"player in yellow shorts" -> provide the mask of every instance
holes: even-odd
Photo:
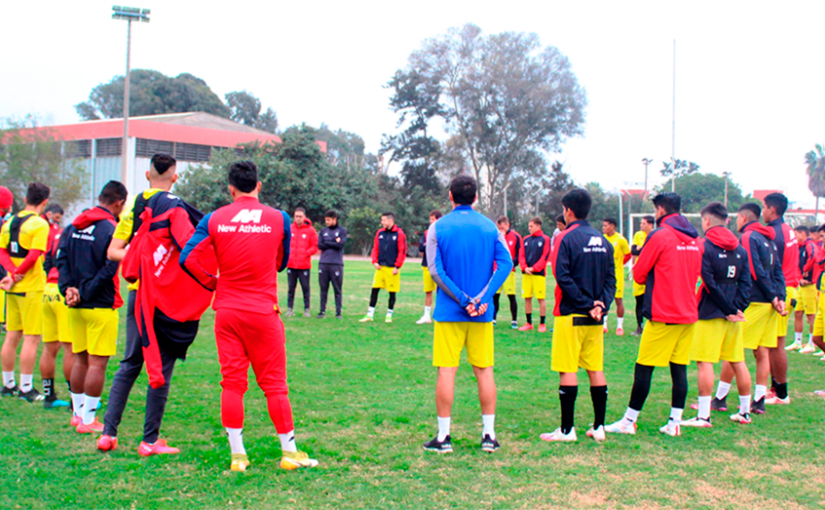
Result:
[[[797,302],[794,311],[794,325],[795,335],[794,342],[786,347],[785,351],[798,350],[803,354],[815,353],[816,349],[812,339],[814,323],[817,309],[818,294],[814,280],[814,268],[817,249],[808,227],[804,226],[797,226],[793,230],[799,246],[799,265],[801,277],[797,291]],[[804,320],[806,316],[809,328],[809,333],[807,345],[803,346],[802,341],[804,330]]]
[[[4,186],[0,186],[0,229],[2,229],[6,216],[10,214],[13,206],[13,195],[9,189]],[[0,323],[5,324],[6,320],[6,296],[5,291],[0,290]],[[0,278],[6,277],[6,270],[0,264]]]
[[[539,304],[540,318],[539,333],[546,332],[546,273],[551,251],[550,238],[542,232],[542,220],[538,217],[534,217],[528,223],[529,235],[523,238],[523,249],[519,255],[519,260],[522,273],[522,291],[525,302],[525,311],[527,323],[518,329],[521,331],[528,331],[533,329],[532,319],[533,297],[537,299]]]
[[[586,434],[598,442],[605,440],[604,422],[607,398],[607,385],[603,370],[604,348],[604,336],[601,319],[608,309],[615,294],[615,268],[610,243],[586,221],[592,204],[591,194],[584,189],[573,189],[561,199],[566,227],[558,236],[555,242],[552,263],[552,270],[557,283],[553,333],[551,370],[559,373],[559,395],[561,406],[561,426],[552,432],[540,435],[541,439],[552,442],[571,442],[577,440],[574,424],[575,404],[578,392],[577,372],[580,367],[587,371],[595,416],[592,428]]]
[[[655,228],[655,219],[650,215],[642,217],[640,224],[640,230],[634,234],[631,249],[633,264],[635,264],[642,249],[649,233]],[[633,293],[635,300],[635,313],[637,321],[637,329],[630,336],[641,336],[643,330],[644,320],[643,308],[644,302],[645,285],[637,283],[634,279],[633,284]]]
[[[373,320],[380,289],[386,289],[389,294],[388,309],[385,319],[386,323],[392,323],[393,311],[396,300],[396,295],[400,288],[400,270],[405,260],[407,248],[406,237],[403,231],[395,223],[395,217],[392,212],[382,214],[381,221],[382,227],[376,234],[372,254],[372,261],[376,270],[373,281],[368,312],[359,322],[372,322]]]
[[[437,287],[429,272],[428,267],[426,253],[426,244],[427,230],[421,237],[419,243],[419,252],[422,256],[422,264],[423,284],[425,296],[425,303],[424,312],[421,318],[416,321],[416,324],[428,324],[432,322],[431,317],[431,313],[433,301],[433,292],[436,292]],[[429,222],[432,224],[443,216],[439,210],[432,210],[429,216]]]
[[[43,255],[48,247],[49,225],[40,216],[48,203],[50,189],[43,183],[33,183],[28,186],[25,202],[25,209],[3,224],[0,234],[0,262],[8,273],[0,285],[6,292],[6,337],[2,347],[3,396],[17,396],[30,402],[42,401],[44,397],[33,386],[33,372],[42,331],[42,298],[46,280],[43,268]],[[17,387],[14,374],[17,350],[22,337],[23,345],[20,354],[21,386]]]
[[[617,313],[617,335],[620,336],[624,335],[623,324],[625,310],[623,302],[624,290],[624,265],[630,261],[632,255],[631,250],[625,237],[620,233],[616,231],[619,222],[613,218],[609,217],[604,219],[602,226],[602,231],[606,240],[613,246],[613,251],[615,265],[616,285],[616,293],[615,298]],[[608,333],[608,327],[607,316],[605,316],[604,327],[604,332]]]
[[[503,286],[499,289],[494,298],[494,317],[493,324],[495,325],[497,320],[497,316],[500,309],[500,299],[502,292],[508,297],[511,315],[511,329],[518,329],[518,324],[517,320],[518,312],[518,306],[516,296],[516,267],[519,263],[520,255],[523,250],[523,242],[522,238],[516,231],[511,229],[510,219],[506,216],[500,216],[497,220],[497,227],[504,237],[504,240],[510,252],[514,266],[512,271],[505,282]]]
[[[103,390],[109,357],[115,354],[118,329],[118,308],[124,303],[120,295],[118,270],[119,262],[107,260],[107,252],[117,225],[116,219],[123,211],[127,195],[126,187],[118,181],[109,181],[101,191],[97,206],[82,213],[63,231],[57,257],[57,265],[59,273],[59,288],[68,308],[68,321],[71,332],[73,352],[75,356],[71,381],[72,398],[75,416],[72,421],[80,434],[101,433],[104,426],[95,417]]]

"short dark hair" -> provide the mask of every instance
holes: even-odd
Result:
[[[394,220],[395,220],[395,216],[394,213],[390,212],[385,212],[380,216],[384,217],[388,217],[393,219]]]
[[[603,219],[603,222],[606,223],[612,224],[615,228],[618,224],[618,222],[615,218],[611,217],[608,217]]]
[[[738,212],[748,212],[752,213],[757,220],[758,220],[761,215],[761,207],[755,203],[750,202],[741,205],[738,210]]]
[[[46,184],[35,182],[28,185],[25,201],[27,205],[36,206],[41,204],[50,197],[50,189]]]
[[[577,188],[566,193],[562,199],[562,205],[573,213],[577,220],[585,220],[589,214],[592,204],[592,199],[590,194],[585,188]]]
[[[233,186],[243,193],[250,193],[256,188],[258,181],[258,169],[254,162],[248,160],[236,162],[231,164],[229,169],[228,180],[229,184]]]
[[[652,225],[655,225],[655,220],[654,216],[650,215],[646,215],[641,218],[641,219],[647,222]]]
[[[680,213],[681,209],[681,198],[678,194],[671,192],[663,192],[655,196],[652,200],[653,204],[664,209],[667,215]]]
[[[303,207],[299,207],[301,206],[297,207],[296,207],[293,212],[293,215],[298,212],[302,212],[305,216],[306,214],[306,209]]]
[[[176,166],[177,161],[174,157],[168,154],[163,153],[159,153],[154,155],[151,159],[151,165],[158,174],[161,175],[165,174],[171,167]]]
[[[450,192],[455,203],[459,205],[472,205],[476,198],[477,190],[477,181],[472,177],[464,173],[453,178],[450,184]]]
[[[99,202],[104,205],[112,205],[119,201],[127,199],[128,191],[124,184],[119,181],[111,180],[102,188],[98,198]]]
[[[557,223],[561,223],[566,225],[566,221],[563,214],[560,214],[555,217],[556,224]]]
[[[779,216],[784,216],[788,206],[788,199],[784,194],[775,192],[767,195],[763,200],[766,208],[769,207],[773,207],[776,211]]]
[[[542,226],[542,221],[540,217],[536,216],[529,220],[529,222],[534,224],[538,226]]]
[[[701,209],[700,213],[702,217],[707,216],[711,216],[723,221],[728,219],[728,211],[726,207],[723,203],[717,201],[713,201],[706,205]]]
[[[803,226],[798,226],[793,229],[798,232],[805,233],[806,235],[810,235],[811,231],[807,226],[801,225]]]
[[[331,209],[325,212],[324,216],[325,218],[329,218],[338,219],[338,214],[335,210]]]
[[[430,212],[429,217],[435,217],[436,219],[440,219],[443,215],[440,210],[434,210]]]
[[[61,214],[61,215],[65,214],[63,208],[57,203],[52,202],[48,205],[44,211],[44,213]]]
[[[508,217],[504,215],[503,215],[499,217],[496,222],[498,224],[510,223],[510,221]]]

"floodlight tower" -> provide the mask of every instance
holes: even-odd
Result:
[[[127,170],[129,161],[128,152],[128,127],[130,95],[130,58],[131,36],[131,25],[133,21],[145,22],[149,22],[150,9],[144,9],[131,7],[113,6],[113,11],[112,18],[118,20],[123,20],[127,21],[127,40],[126,63],[126,70],[124,86],[123,137],[121,150],[122,156],[121,182],[131,191],[130,183],[128,183]]]

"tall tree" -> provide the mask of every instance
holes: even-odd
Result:
[[[130,116],[138,116],[199,111],[210,113],[226,118],[230,118],[230,110],[208,86],[204,80],[187,73],[181,74],[174,78],[166,76],[158,71],[137,69],[130,72]],[[92,90],[89,100],[75,106],[77,112],[85,120],[95,120],[103,118],[121,118],[123,114],[124,88],[124,76],[116,76],[112,81],[97,86]]]
[[[706,203],[714,201],[724,202],[726,179],[728,186],[728,210],[736,210],[745,200],[741,187],[728,178],[708,173],[693,173],[685,175],[677,176],[675,182],[677,193],[681,196],[683,213],[698,213]],[[658,192],[671,190],[671,180],[667,180],[658,188]]]
[[[273,133],[277,132],[278,123],[276,114],[271,107],[262,113],[262,105],[258,98],[244,90],[242,91],[231,92],[225,95],[226,103],[229,108],[230,112],[229,118],[236,122],[259,129]]]
[[[821,144],[817,144],[813,150],[805,154],[805,160],[807,167],[807,172],[809,181],[808,185],[810,190],[816,198],[816,212],[815,221],[818,221],[819,201],[820,197],[825,197],[825,153]]]
[[[571,69],[568,59],[555,47],[541,48],[537,35],[512,32],[483,36],[477,26],[469,24],[459,29],[451,29],[445,36],[425,41],[422,48],[411,55],[407,69],[397,72],[388,85],[395,91],[390,107],[399,114],[402,124],[409,115],[413,120],[428,126],[431,119],[438,117],[445,122],[449,133],[460,138],[468,160],[480,186],[481,206],[491,213],[503,210],[501,191],[515,178],[535,178],[534,170],[529,163],[542,151],[558,151],[568,138],[582,134],[586,96]]]

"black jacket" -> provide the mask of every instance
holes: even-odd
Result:
[[[706,234],[701,272],[702,283],[698,307],[700,320],[717,319],[736,314],[738,310],[744,311],[749,304],[752,282],[749,269],[747,252],[738,243],[738,239],[725,227],[719,226],[709,229]]]
[[[775,234],[773,229],[762,225],[757,222],[751,222],[743,227],[740,242],[748,255],[749,267],[753,283],[750,299],[750,303],[771,303],[775,297],[785,301],[785,282],[781,262],[778,256],[777,249],[773,241]]]
[[[579,220],[571,223],[556,239],[556,246],[552,253],[552,269],[556,282],[554,317],[575,314],[587,315],[594,308],[594,301],[601,301],[605,304],[604,313],[608,311],[616,293],[615,263],[613,256],[613,247],[603,236],[585,220]]]
[[[347,238],[347,230],[339,225],[333,227],[326,227],[321,230],[318,235],[318,247],[321,252],[319,264],[342,265],[344,264],[343,258],[344,248]],[[340,238],[340,242],[335,240]]]

